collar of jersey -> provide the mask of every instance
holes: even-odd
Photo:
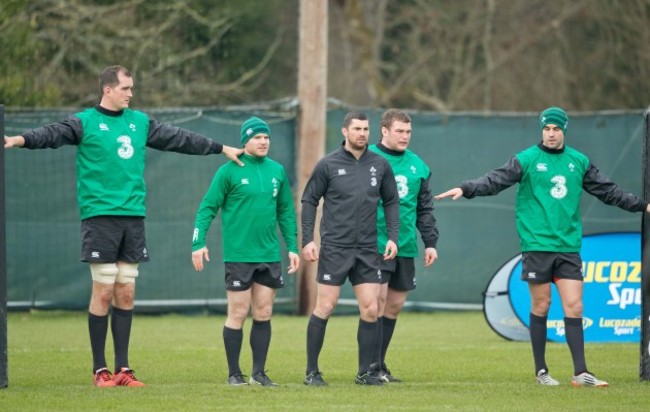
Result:
[[[246,161],[252,163],[260,163],[264,161],[266,157],[267,156],[262,157],[258,157],[250,155],[246,153],[243,153],[241,157]]]
[[[351,151],[348,150],[345,146],[345,140],[343,140],[341,144],[340,149],[343,153],[357,160],[355,156],[353,155]],[[361,155],[359,159],[359,160],[366,155],[369,146],[366,144],[364,151]]]
[[[394,156],[403,156],[405,153],[405,151],[397,151],[390,149],[384,145],[380,142],[376,144],[376,147],[381,151],[389,155]]]
[[[560,149],[552,149],[545,146],[544,146],[542,142],[541,141],[538,145],[539,148],[543,151],[550,154],[560,154],[564,153],[564,152],[566,145],[562,145],[564,146]]]
[[[116,117],[121,116],[124,112],[124,110],[116,111],[110,110],[103,107],[98,104],[95,107],[96,110],[105,115]]]

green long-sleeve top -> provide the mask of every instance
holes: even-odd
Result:
[[[221,214],[223,241],[223,262],[277,262],[281,260],[280,249],[277,226],[279,227],[288,251],[297,253],[297,229],[295,212],[289,180],[282,165],[266,157],[259,158],[245,154],[239,158],[246,166],[242,167],[230,161],[218,169],[209,188],[198,209],[193,237],[192,250],[195,251],[205,246],[205,237],[214,218],[221,208]]]

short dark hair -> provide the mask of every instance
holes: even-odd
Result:
[[[348,128],[351,123],[353,119],[362,120],[368,120],[368,116],[364,113],[358,112],[351,111],[353,112],[348,112],[345,117],[343,123],[343,128]]]
[[[118,74],[121,73],[125,76],[132,77],[128,69],[122,66],[114,65],[106,68],[100,73],[99,78],[99,83],[100,93],[103,94],[103,90],[105,86],[113,87],[119,84]]]
[[[412,121],[410,116],[406,113],[400,110],[392,108],[384,112],[381,119],[381,127],[388,129],[390,129],[392,125],[395,121],[399,121],[405,123],[411,123]]]

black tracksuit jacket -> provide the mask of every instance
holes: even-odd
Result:
[[[321,198],[324,198],[323,211],[320,228],[321,243],[338,247],[377,247],[377,211],[380,200],[383,202],[389,239],[397,243],[399,228],[399,198],[393,172],[387,160],[375,153],[366,149],[358,160],[343,146],[327,155],[318,162],[306,186],[301,200],[302,204],[301,222],[302,226],[302,247],[313,241],[317,207]]]

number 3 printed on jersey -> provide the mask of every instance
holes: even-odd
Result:
[[[556,199],[560,199],[564,198],[567,194],[566,179],[563,175],[556,175],[550,180],[555,186],[550,190],[550,194]]]
[[[118,149],[118,154],[121,158],[125,159],[129,159],[133,156],[134,152],[134,148],[131,144],[131,140],[129,136],[124,135],[117,138],[117,141],[122,145]]]

